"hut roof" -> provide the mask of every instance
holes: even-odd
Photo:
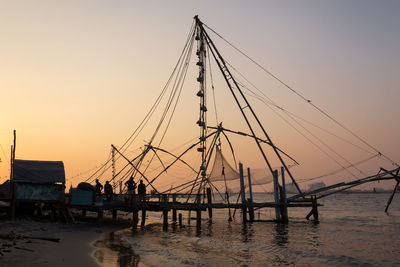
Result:
[[[64,166],[62,161],[46,161],[28,160],[24,160],[14,159],[14,175],[13,177],[14,181],[19,182],[47,183],[65,182],[65,175]]]

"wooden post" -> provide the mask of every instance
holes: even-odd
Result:
[[[248,174],[248,184],[249,188],[250,200],[253,201],[253,195],[252,188],[251,177],[250,168],[247,168]]]
[[[163,229],[165,232],[168,228],[168,206],[167,208],[168,199],[166,194],[164,194],[163,197],[163,205],[164,203],[163,212]]]
[[[313,215],[314,221],[319,221],[318,207],[317,202],[316,196],[314,195],[315,196],[311,196],[312,200],[313,210]]]
[[[145,224],[146,216],[146,211],[145,207],[142,207],[141,223],[142,228]]]
[[[281,175],[282,187],[282,191],[281,202],[283,206],[282,219],[284,222],[288,222],[288,217],[287,200],[286,192],[285,177],[285,171],[284,167],[281,167]]]
[[[182,215],[183,214],[179,213],[179,226],[182,227]]]
[[[247,168],[248,174],[248,182],[250,198],[249,197],[248,202],[249,218],[252,223],[254,220],[254,215],[253,198],[252,186],[251,179],[251,175],[250,168]]]
[[[136,197],[136,195],[133,195],[133,201],[132,199],[133,203],[132,202],[133,206],[133,210],[132,214],[133,218],[133,229],[137,229],[138,219],[139,221],[138,216],[138,203]]]
[[[177,211],[174,207],[172,210],[172,219],[175,224],[177,220]],[[173,194],[173,202],[175,205],[176,199],[176,194]]]
[[[280,214],[279,201],[279,190],[278,185],[279,187],[278,178],[278,171],[276,170],[274,170],[273,173],[274,190],[274,194],[275,210],[276,220],[279,221],[281,220]]]
[[[113,209],[112,212],[112,219],[115,220],[117,219],[117,209]]]
[[[251,198],[248,198],[247,202],[249,214],[249,218],[250,222],[253,222],[255,218],[254,215],[254,211],[253,202]]]
[[[387,212],[390,205],[394,196],[397,191],[397,187],[399,186],[400,180],[397,180],[396,184],[392,193],[388,200],[385,210],[385,212]]]
[[[243,223],[246,223],[247,219],[246,199],[245,194],[244,176],[243,171],[243,167],[242,163],[239,163],[240,177],[241,198],[242,202],[242,219]]]
[[[200,208],[201,202],[201,194],[197,194],[197,202],[196,219],[196,227],[200,228],[201,226],[201,206]]]
[[[208,209],[209,218],[211,221],[213,216],[212,211],[212,206],[211,208],[212,202],[212,197],[211,188],[207,188],[206,191],[207,189],[207,193]]]
[[[97,225],[101,225],[103,216],[103,209],[101,208],[99,208],[97,213],[98,213],[97,221]]]
[[[281,218],[281,222],[286,223],[288,222],[287,218],[285,216],[285,211],[286,203],[284,202],[283,191],[283,187],[279,185],[278,186],[280,199],[279,197],[279,206]]]
[[[16,130],[14,130],[13,133],[14,137],[13,141],[13,145],[11,147],[11,157],[10,162],[11,166],[10,173],[10,177],[11,197],[11,202],[10,213],[10,217],[13,218],[15,217],[16,205],[17,200],[16,197],[16,193],[17,187],[14,181],[14,162],[15,158],[16,140]]]
[[[311,195],[312,208],[311,210],[306,217],[306,218],[308,221],[311,216],[312,214],[314,219],[316,221],[318,221],[318,207],[316,197],[315,195]]]

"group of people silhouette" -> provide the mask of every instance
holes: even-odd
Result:
[[[126,185],[130,202],[131,204],[136,197],[136,187],[139,198],[139,202],[143,203],[145,202],[146,191],[146,187],[142,180],[141,179],[139,185],[136,184],[132,176],[125,183],[125,187]],[[111,201],[113,198],[113,188],[109,181],[106,181],[105,185],[103,186],[98,179],[96,179],[95,190],[96,196],[101,196],[102,192],[102,191],[104,187],[104,192],[107,201]]]

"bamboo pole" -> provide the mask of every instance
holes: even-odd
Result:
[[[254,220],[254,215],[253,198],[252,186],[251,179],[251,175],[250,168],[247,168],[248,174],[248,182],[250,197],[247,204],[248,204],[249,216],[250,221],[253,222]]]
[[[13,141],[13,145],[11,147],[11,158],[10,162],[11,166],[10,175],[11,198],[11,204],[10,217],[13,218],[15,217],[16,207],[17,201],[16,197],[16,193],[17,187],[14,180],[14,163],[15,159],[16,139],[16,130],[14,130],[13,133],[14,137]]]
[[[282,219],[286,222],[288,222],[288,217],[287,200],[286,192],[285,175],[285,171],[284,167],[281,167],[281,172],[282,190],[282,198],[283,210]]]
[[[209,219],[211,220],[213,216],[212,209],[211,204],[212,206],[212,197],[211,188],[208,187],[206,190],[207,192],[208,209]]]
[[[276,206],[275,207],[275,212],[276,220],[279,221],[281,220],[280,214],[280,210],[279,205],[280,205],[279,198],[279,189],[278,176],[278,172],[279,171],[275,170],[273,172],[274,191],[274,201]]]
[[[168,209],[167,205],[168,201],[168,198],[166,194],[161,195],[163,196],[163,202],[164,206],[163,211],[163,229],[165,232],[168,228]]]
[[[243,169],[243,164],[241,163],[239,163],[240,179],[241,196],[242,204],[242,220],[244,224],[247,222],[247,214],[245,192],[244,178]]]
[[[172,210],[172,220],[175,224],[177,220],[177,211],[174,207]],[[173,201],[175,204],[176,200],[176,194],[173,194]]]

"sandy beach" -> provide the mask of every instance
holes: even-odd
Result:
[[[124,228],[124,226],[112,225],[105,224],[100,227],[92,223],[81,222],[73,225],[47,221],[38,221],[30,219],[1,220],[0,223],[0,261],[0,266],[25,266],[29,263],[29,266],[101,266],[93,255],[96,249],[94,245],[95,241],[102,239],[105,234]],[[29,238],[29,237],[52,238],[59,238],[59,242],[55,242],[39,239]],[[10,238],[6,238],[7,234]]]

